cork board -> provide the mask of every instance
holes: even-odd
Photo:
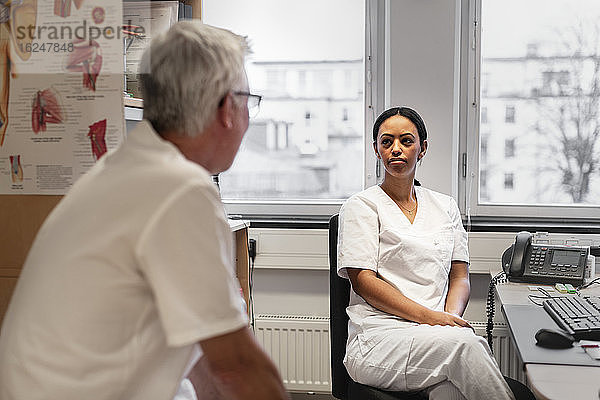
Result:
[[[38,230],[47,216],[63,196],[33,195],[1,195],[0,200],[0,317],[0,325],[5,313],[25,259]]]

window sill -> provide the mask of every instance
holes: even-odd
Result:
[[[537,232],[560,233],[587,234],[600,234],[600,222],[581,219],[550,219],[528,218],[486,217],[472,217],[469,225],[467,220],[463,218],[463,223],[469,232],[517,232],[522,231]]]

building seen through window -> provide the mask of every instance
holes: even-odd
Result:
[[[324,2],[313,0],[296,3],[261,0],[204,0],[203,5],[203,19],[205,23],[225,28],[249,37],[253,52],[249,58],[246,67],[251,91],[263,96],[259,114],[252,120],[232,169],[220,175],[221,194],[225,200],[332,199],[344,199],[362,189],[364,145],[364,56],[365,2],[358,0],[347,1],[335,0]],[[344,18],[328,18],[343,7]],[[231,9],[236,9],[235,14],[243,17],[232,16]]]
[[[600,34],[600,1],[592,0],[559,0],[481,0],[480,148],[479,163],[479,202],[483,204],[560,205],[600,205]],[[506,20],[511,20],[510,30],[506,29]]]

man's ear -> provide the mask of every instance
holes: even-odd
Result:
[[[217,112],[217,116],[220,122],[224,127],[228,129],[233,126],[234,110],[235,106],[233,103],[233,97],[229,91],[223,98],[218,107]]]

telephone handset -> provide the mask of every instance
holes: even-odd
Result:
[[[532,235],[528,232],[519,232],[516,237],[515,243],[505,250],[502,256],[502,262],[503,268],[510,281],[553,284],[558,283],[568,283],[578,286],[584,283],[584,274],[589,252],[589,247],[581,247],[558,245],[532,244]]]

